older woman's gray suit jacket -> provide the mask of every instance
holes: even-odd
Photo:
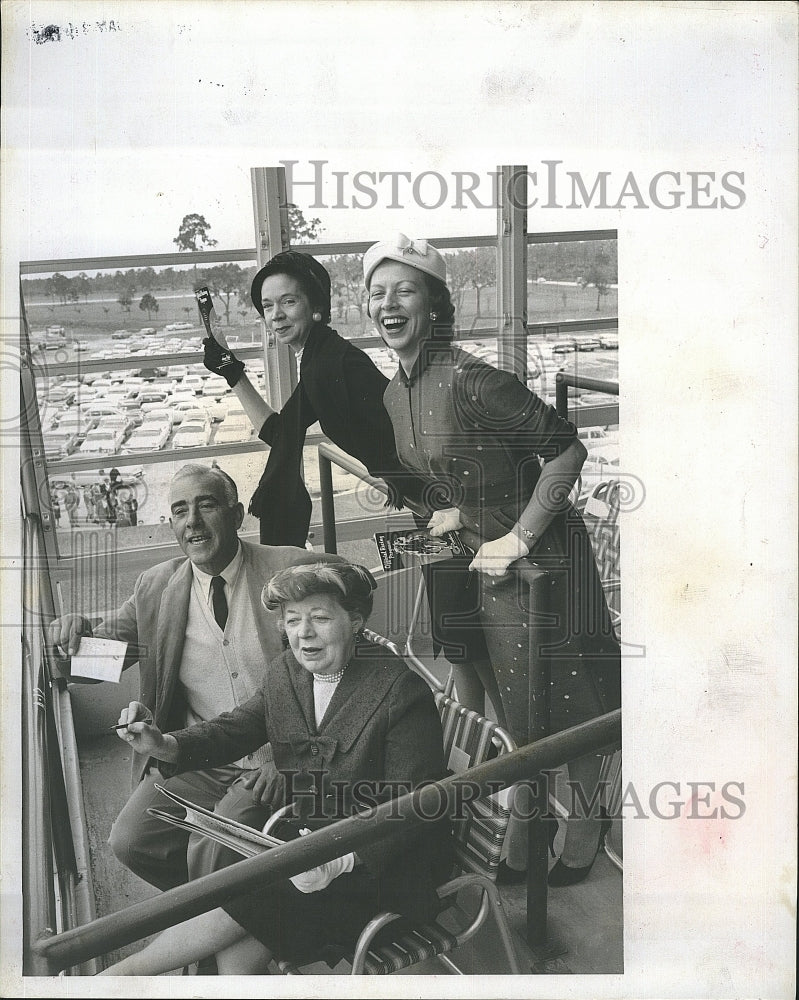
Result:
[[[312,677],[287,650],[269,665],[261,692],[234,711],[173,734],[180,750],[176,765],[164,767],[170,774],[218,766],[251,752],[268,741],[272,744],[276,766],[282,773],[311,772],[323,798],[322,807],[329,817],[345,815],[364,803],[371,784],[395,783],[398,794],[445,775],[442,728],[430,687],[399,659],[368,643],[361,643],[337,688],[319,728],[315,726]],[[381,894],[387,908],[414,915],[428,915],[435,906],[434,886],[448,877],[452,859],[449,827],[447,821],[425,823],[412,830],[404,828],[386,839],[358,849],[358,856],[381,883]]]

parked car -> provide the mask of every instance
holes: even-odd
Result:
[[[578,348],[575,340],[564,340],[552,345],[551,352],[553,355],[573,352]]]
[[[151,410],[164,408],[169,398],[169,394],[165,390],[159,389],[148,388],[139,392],[138,402],[143,413],[146,413]]]
[[[187,322],[176,322],[165,325],[164,329],[166,331],[171,331],[190,330],[194,329],[194,324]]]
[[[228,386],[221,377],[213,376],[205,381],[199,393],[204,397],[210,397],[221,398],[228,390]]]
[[[124,439],[124,434],[122,428],[116,427],[99,427],[88,432],[80,448],[80,454],[113,454],[118,451]]]
[[[212,422],[206,406],[202,405],[199,401],[195,401],[193,405],[187,406],[181,411],[181,423],[196,421],[205,421]]]
[[[134,429],[142,424],[144,416],[142,413],[137,399],[133,398],[120,401],[119,406],[119,411],[129,418],[134,425]]]
[[[59,414],[56,422],[56,429],[60,432],[65,432],[70,431],[76,434],[83,435],[96,428],[99,421],[99,417],[91,415],[84,411],[72,409]]]
[[[100,422],[104,417],[121,415],[122,412],[118,406],[112,403],[99,400],[80,406],[81,413],[88,417],[95,418]]]
[[[197,398],[194,392],[190,390],[186,390],[179,388],[170,395],[170,406],[174,408],[181,403],[189,403],[196,408],[201,402]]]
[[[125,384],[110,386],[103,394],[103,402],[113,402],[115,406],[122,401],[128,400],[134,398],[137,394],[136,389],[132,390]]]
[[[148,327],[144,327],[139,331],[140,335],[145,336],[152,336],[157,333],[156,328]]]
[[[81,440],[80,436],[71,430],[52,430],[43,436],[43,441],[46,461],[56,461],[66,457],[74,451],[79,445]]]
[[[121,429],[123,436],[123,442],[134,429],[136,425],[132,419],[126,414],[120,414],[118,415],[104,417],[101,422],[100,426],[104,429],[108,428]]]
[[[116,340],[123,339],[127,339],[132,337],[132,332],[122,329],[113,332],[110,338]]]
[[[253,429],[248,419],[236,416],[232,418],[228,417],[216,428],[214,439],[214,444],[224,444],[244,441],[252,435]]]
[[[157,406],[149,409],[142,414],[143,418],[143,424],[155,422],[167,423],[171,429],[175,423],[173,410],[167,406]]]
[[[609,350],[618,349],[619,345],[618,334],[603,334],[598,337],[601,348]]]
[[[171,393],[175,391],[177,387],[177,383],[173,378],[162,376],[158,376],[153,379],[150,384],[150,389],[164,391]]]
[[[53,405],[70,405],[74,402],[75,396],[75,390],[58,385],[50,389],[47,395],[47,402]]]
[[[183,421],[173,438],[173,447],[177,448],[188,447],[199,447],[207,445],[210,439],[210,422],[206,416],[205,420],[192,419]]]
[[[84,403],[93,402],[99,398],[100,394],[92,385],[86,385],[81,383],[76,391],[75,399],[73,405],[77,405],[79,406]]]
[[[206,381],[206,378],[199,374],[189,373],[183,379],[181,384],[184,389],[193,391],[195,394],[199,394],[202,390],[202,388]]]
[[[581,352],[591,352],[601,348],[601,345],[598,339],[590,338],[586,338],[577,341],[577,350]]]
[[[74,343],[74,348],[76,352],[81,352],[86,351],[90,349],[90,345],[88,341],[84,340],[76,340]]]
[[[184,378],[188,373],[188,367],[185,365],[172,365],[167,367],[167,375],[172,378],[178,381]]]
[[[124,453],[129,453],[141,451],[157,451],[162,449],[168,441],[171,431],[171,426],[163,421],[146,421],[135,430],[126,443]]]
[[[184,399],[180,400],[172,406],[173,423],[179,424],[187,417],[191,418],[192,413],[197,418],[208,413],[207,407],[201,405],[195,396],[189,400]]]

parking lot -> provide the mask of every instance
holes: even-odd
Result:
[[[256,441],[255,432],[236,397],[221,378],[207,371],[202,364],[159,365],[156,355],[200,352],[201,330],[188,323],[172,323],[161,329],[143,328],[134,334],[124,330],[93,337],[91,358],[108,360],[110,370],[67,377],[45,375],[37,380],[41,425],[48,462],[97,456],[98,471],[64,475],[54,480],[62,527],[114,523],[159,524],[166,517],[168,483],[176,467],[188,460],[188,449]],[[548,402],[554,402],[555,376],[561,370],[610,381],[618,378],[618,345],[613,333],[589,337],[528,341],[528,386]],[[87,491],[108,489],[108,474],[121,456],[141,457],[140,475],[130,474],[130,464],[120,467],[138,509],[133,512],[118,507],[113,519],[103,507],[86,500]],[[255,488],[266,458],[260,449],[253,454],[219,455],[218,462],[237,479],[245,500]],[[87,357],[74,333],[63,342],[60,334],[53,335],[39,353],[59,362]],[[463,348],[494,366],[497,362],[496,339],[464,341]],[[396,359],[387,348],[367,348],[367,353],[388,378],[396,371]],[[571,405],[596,405],[610,400],[604,395],[570,388]],[[311,494],[319,492],[314,448],[308,447],[305,456],[306,477]],[[264,391],[263,362],[248,358],[246,371],[256,387]],[[142,367],[115,372],[112,367],[115,358],[141,357]],[[356,480],[336,471],[333,482],[338,492],[355,489]],[[148,463],[154,453],[174,452],[174,462]],[[252,346],[254,340],[232,337],[231,347]]]

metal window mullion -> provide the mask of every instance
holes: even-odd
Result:
[[[30,347],[26,323],[23,318],[20,333],[20,441],[22,456],[20,485],[25,516],[36,518],[42,529],[44,554],[47,566],[54,567],[58,561],[58,547],[52,510],[45,454],[34,375],[30,362]],[[46,585],[50,585],[49,572]],[[24,315],[24,303],[20,304]]]
[[[259,270],[273,255],[288,249],[290,245],[288,211],[286,197],[285,168],[263,168],[251,168],[251,176],[257,259]],[[263,318],[261,324],[265,379],[265,394],[270,407],[279,412],[287,401],[297,384],[297,367],[293,353],[289,347],[280,344],[268,335]]]
[[[514,372],[524,384],[527,377],[527,233],[526,229],[527,179],[526,166],[507,166],[498,167],[498,224],[497,257],[498,323],[499,330],[497,342],[499,368]]]

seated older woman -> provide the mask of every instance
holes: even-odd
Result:
[[[161,769],[171,773],[224,764],[271,742],[285,797],[290,798],[288,776],[313,771],[324,813],[331,819],[350,814],[358,803],[346,792],[360,781],[406,790],[445,774],[440,720],[431,691],[400,659],[362,639],[361,632],[371,610],[375,582],[368,570],[351,564],[317,564],[281,570],[264,589],[263,601],[270,610],[279,611],[289,648],[268,666],[261,693],[234,711],[168,735],[141,720],[147,711],[135,701],[121,713],[121,737],[137,750],[167,763]],[[452,861],[448,827],[438,822],[390,836],[293,878],[258,889],[225,905],[168,929],[143,950],[104,971],[108,975],[155,975],[216,955],[219,974],[264,974],[271,956],[301,963],[325,960],[332,966],[353,949],[360,931],[375,914],[387,908],[416,920],[431,918],[438,906],[434,887],[446,878]]]

